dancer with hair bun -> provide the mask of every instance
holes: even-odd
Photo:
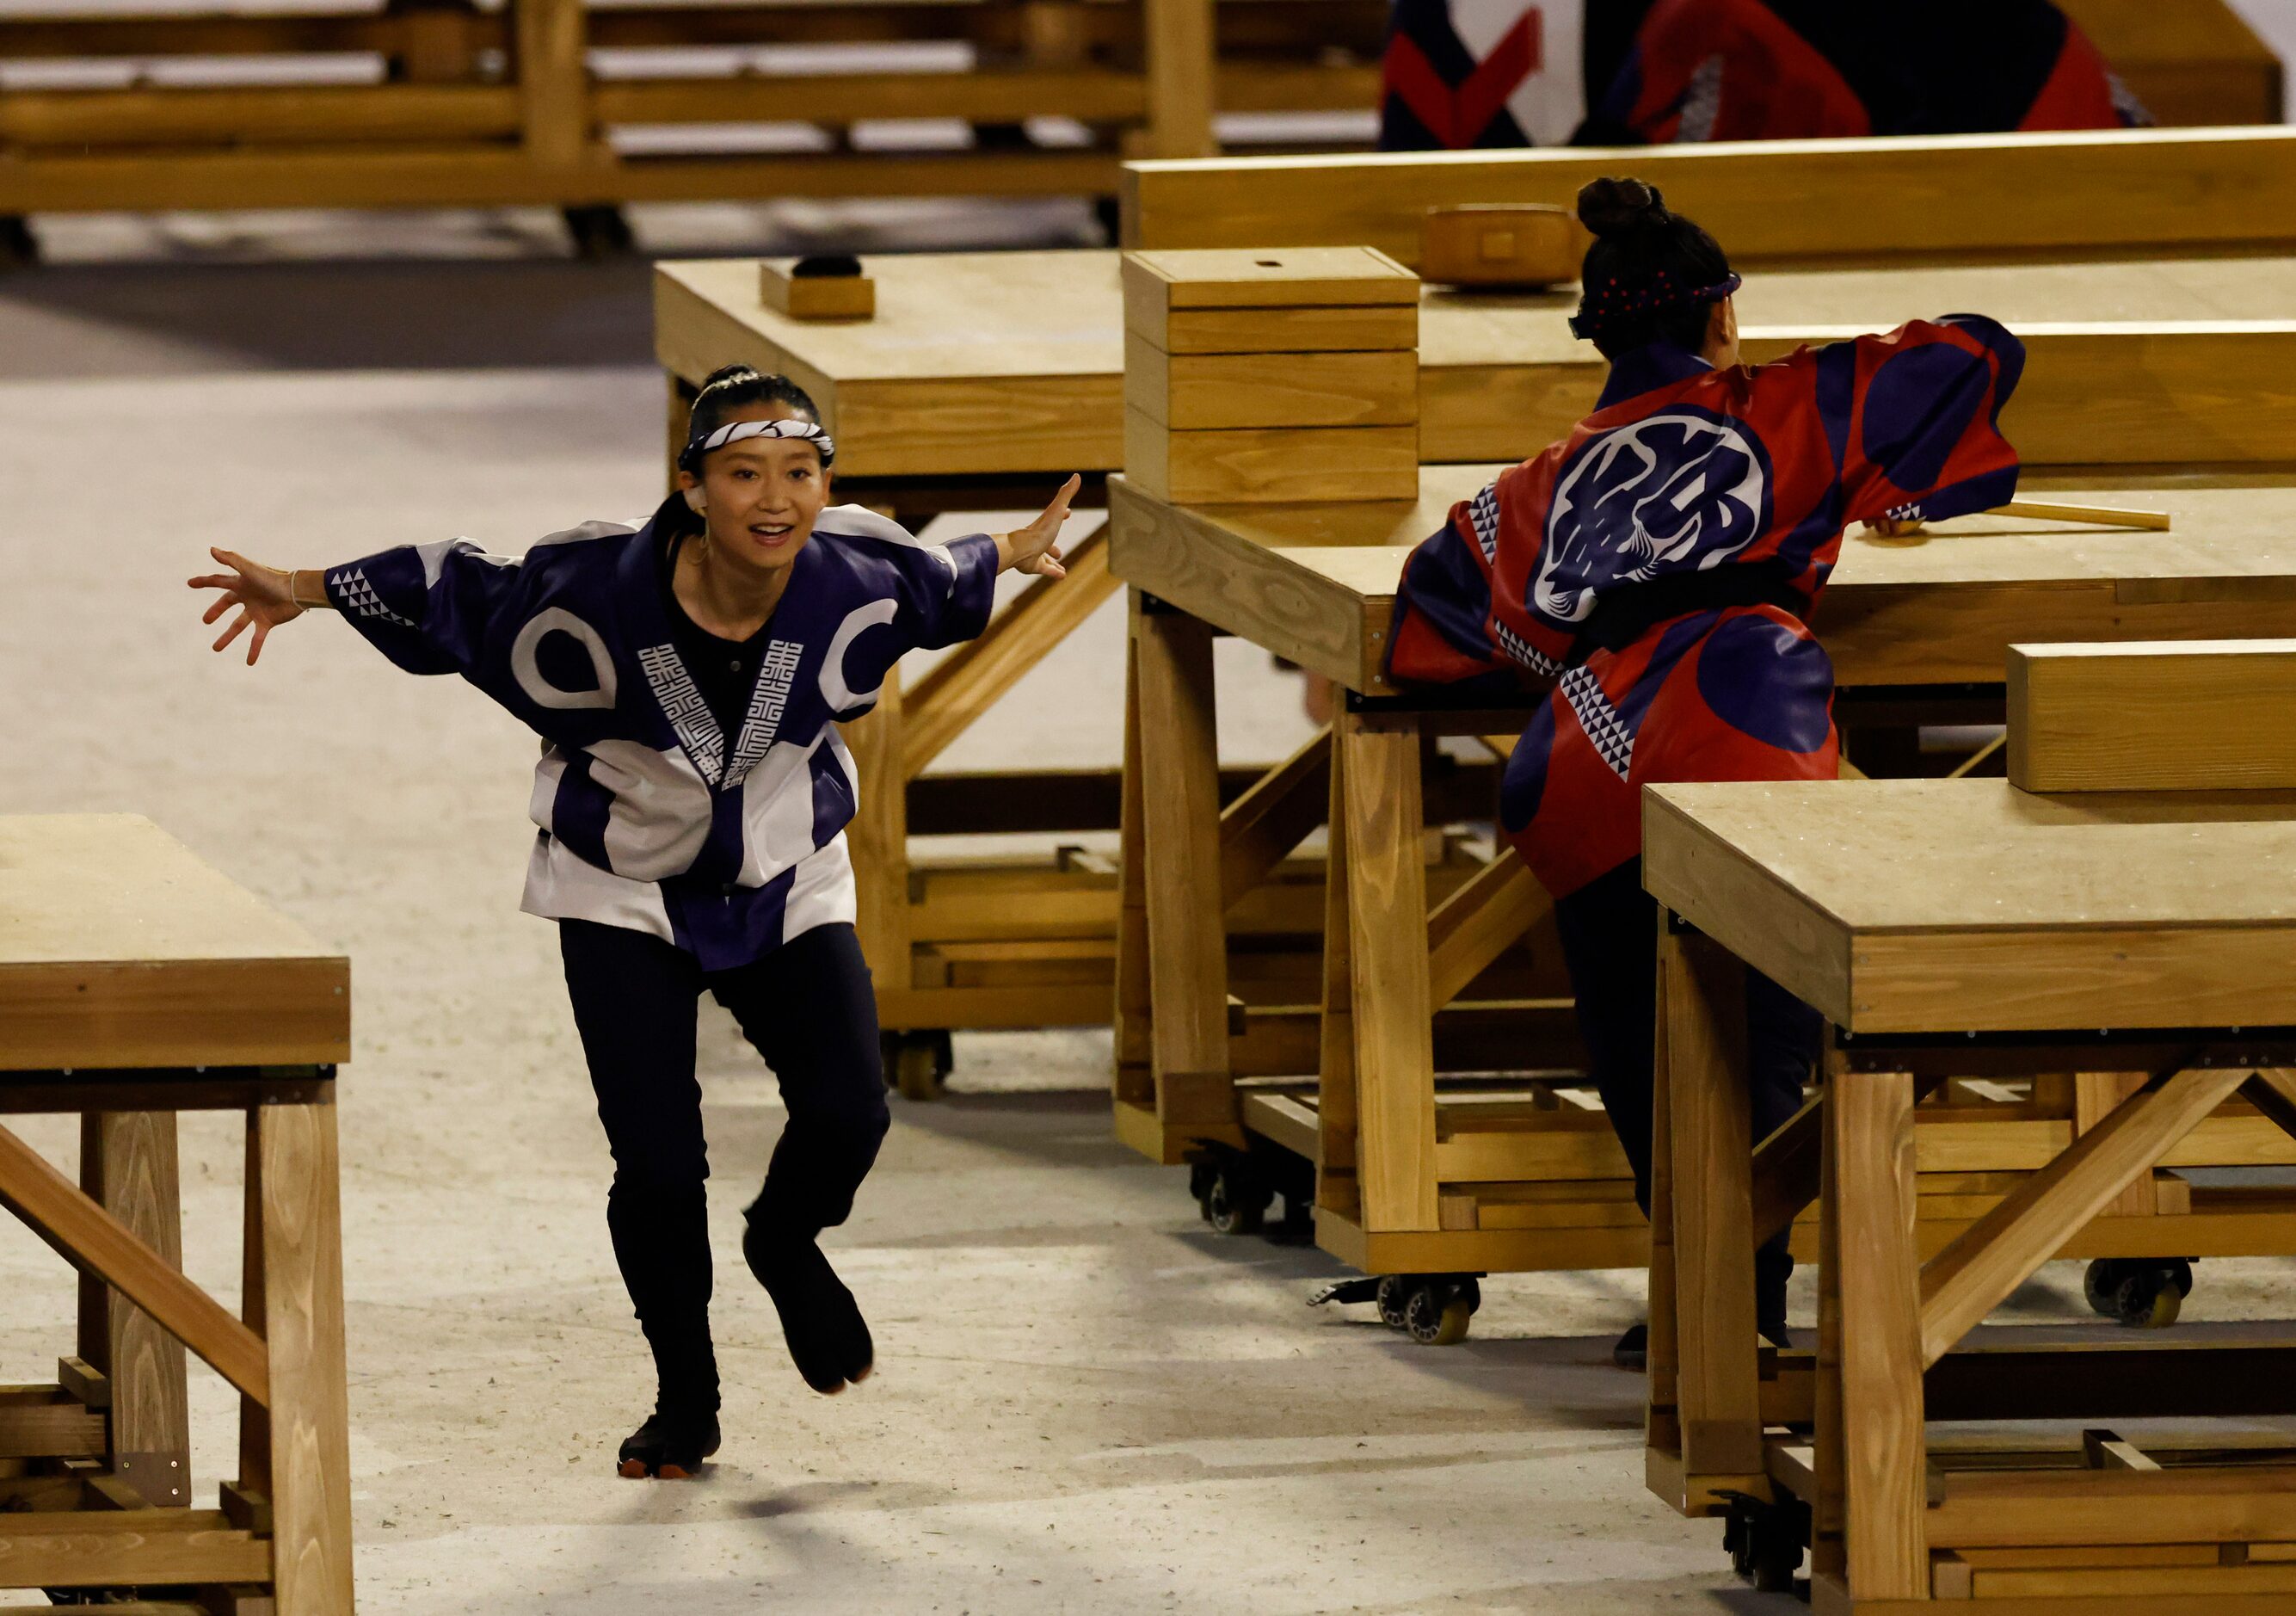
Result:
[[[1997,506],[2014,495],[2019,461],[1997,423],[2021,372],[2023,348],[2002,325],[1978,315],[1948,316],[1751,365],[1741,361],[1734,295],[1741,283],[1716,240],[1638,180],[1600,179],[1580,191],[1578,215],[1592,232],[1573,329],[1611,365],[1597,408],[1562,440],[1500,475],[1412,553],[1399,590],[1389,671],[1402,682],[1489,681],[1548,693],[1505,767],[1501,808],[1505,832],[1552,896],[1593,1072],[1648,1211],[1655,1021],[1655,904],[1641,886],[1640,797],[1646,783],[1834,778],[1839,762],[1832,663],[1807,625],[1851,523],[1940,519]],[[1747,1007],[1757,1140],[1798,1109],[1822,1030],[1816,1014],[1759,974],[1750,974]],[[1783,1234],[1758,1254],[1758,1319],[1765,1336],[1783,1343],[1791,1257]],[[1620,1341],[1620,1361],[1640,1367],[1644,1325]]]
[[[614,1251],[658,1371],[657,1406],[617,1456],[623,1476],[690,1477],[718,1447],[721,1394],[707,1314],[713,1284],[703,1192],[708,1168],[695,1058],[697,997],[705,989],[728,1008],[780,1081],[789,1116],[758,1194],[745,1214],[744,1258],[776,1308],[793,1362],[812,1389],[831,1395],[872,1373],[874,1346],[860,1309],[818,1247],[817,1234],[844,1221],[889,1126],[872,983],[855,935],[856,894],[844,833],[863,786],[837,726],[870,710],[885,675],[906,651],[971,639],[986,627],[999,571],[1063,575],[1057,537],[1080,480],[1073,476],[1025,529],[931,546],[860,506],[827,504],[834,447],[809,397],[788,379],[736,365],[717,371],[699,392],[674,492],[648,520],[586,522],[504,559],[462,539],[398,548],[322,570],[282,570],[217,548],[224,571],[191,578],[192,587],[221,590],[204,621],[238,609],[216,651],[249,631],[249,664],[275,628],[320,606],[336,610],[393,663],[414,674],[461,674],[543,737],[530,810],[538,827],[521,907],[558,923],[568,991],[615,1166],[606,1211]]]

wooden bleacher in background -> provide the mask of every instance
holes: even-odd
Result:
[[[1380,0],[979,0],[964,4],[582,4],[580,0],[512,0],[492,11],[459,0],[387,0],[381,7],[287,14],[12,15],[0,21],[0,216],[93,209],[544,204],[576,209],[644,201],[956,193],[1113,195],[1121,158],[1215,153],[1214,113],[1361,111],[1375,105],[1385,8]],[[812,125],[811,150],[762,152],[627,140],[630,128]],[[857,150],[852,125],[890,119],[955,119],[974,131],[969,148]],[[1021,126],[1025,119],[1070,119],[1067,144],[1037,145]],[[906,62],[817,47],[929,46]],[[812,52],[754,58],[732,72],[726,50]],[[247,82],[216,85],[219,63]]]

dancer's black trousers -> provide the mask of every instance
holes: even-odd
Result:
[[[705,974],[688,953],[646,933],[575,919],[561,922],[562,951],[570,997],[615,1166],[607,1217],[618,1263],[656,1362],[665,1409],[714,1414],[719,1389],[707,1315],[713,1284],[703,1189],[709,1169],[695,1064],[697,998],[705,988],[727,1009],[779,1079],[788,1118],[749,1220],[775,1237],[808,1239],[845,1219],[890,1124],[871,979],[849,923],[813,928],[751,966]]]
[[[1557,902],[1558,928],[1576,999],[1578,1021],[1602,1098],[1635,1175],[1636,1196],[1646,1215],[1649,1210],[1655,1051],[1657,905],[1643,888],[1638,857]],[[1819,1051],[1824,1026],[1819,1014],[1762,975],[1749,970],[1746,992],[1753,1137],[1758,1143],[1794,1114]],[[1783,1325],[1784,1284],[1793,1265],[1783,1231],[1762,1248],[1756,1259],[1765,1325]]]

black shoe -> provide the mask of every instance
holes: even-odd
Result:
[[[835,1395],[849,1382],[865,1381],[873,1367],[873,1342],[854,1298],[836,1275],[813,1238],[778,1235],[752,1221],[746,1229],[742,1249],[750,1269],[775,1303],[793,1362],[809,1387],[825,1395]]]
[[[667,1480],[688,1479],[698,1473],[701,1464],[718,1450],[722,1436],[715,1415],[670,1415],[658,1408],[620,1447],[618,1460],[619,1474],[632,1479],[653,1476]]]
[[[1636,1373],[1646,1372],[1648,1327],[1646,1323],[1637,1323],[1625,1331],[1613,1346],[1611,1356],[1614,1366],[1621,1369]]]

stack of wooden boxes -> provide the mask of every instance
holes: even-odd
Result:
[[[1310,248],[1267,250],[1211,250],[1128,252],[1122,264],[1127,324],[1125,472],[1140,490],[1181,504],[1416,499],[1418,489],[1418,277],[1386,255],[1370,248]]]

